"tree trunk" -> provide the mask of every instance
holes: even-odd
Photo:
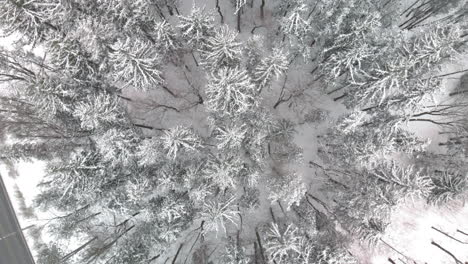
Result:
[[[449,238],[458,242],[462,244],[468,244],[468,242],[464,242],[456,238],[441,230],[433,226],[431,226],[431,228],[444,235]]]
[[[338,97],[334,98],[333,97],[333,101],[337,101],[346,97],[347,95],[347,93],[344,93],[344,94]]]
[[[174,15],[173,10],[169,5],[166,5],[167,8],[170,15],[171,16],[173,16]]]
[[[87,242],[76,249],[69,253],[63,257],[62,257],[60,261],[63,262],[64,262],[78,253],[95,240],[97,239],[97,237],[93,237],[92,239]]]
[[[260,236],[257,229],[255,231],[258,244],[258,246],[262,260],[263,260],[263,263],[267,263],[266,260],[263,249]]]
[[[224,24],[224,17],[221,11],[221,9],[219,5],[219,0],[216,0],[216,8],[218,13],[219,13],[221,20],[221,24]]]
[[[238,10],[237,15],[237,29],[240,34],[241,32],[241,10],[243,10],[243,8],[242,6],[240,10]]]
[[[85,259],[87,262],[88,263],[92,263],[100,256],[114,245],[119,239],[130,231],[136,226],[134,225],[132,225],[132,226],[126,229],[120,234],[110,242],[99,248],[98,248],[92,253],[85,258]]]
[[[458,229],[457,228],[457,232],[458,232],[464,235],[468,236],[468,233],[465,232]]]
[[[172,262],[172,264],[175,264],[178,256],[183,246],[183,243],[181,243]]]
[[[458,259],[455,255],[448,250],[444,248],[440,245],[437,243],[433,241],[430,243],[443,251],[454,259],[455,263],[459,264],[463,264],[463,262]]]
[[[254,263],[257,264],[258,264],[257,258],[258,256],[258,247],[256,242],[254,242]]]
[[[155,5],[156,9],[157,9],[158,13],[161,17],[162,19],[166,20],[166,18],[163,13],[159,6],[157,5]]]
[[[124,100],[129,101],[133,101],[131,98],[127,97],[117,94],[117,98],[118,97]]]
[[[270,209],[270,213],[272,217],[273,222],[276,223],[276,219],[271,206],[270,205],[269,211]]]
[[[265,0],[262,0],[260,8],[260,15],[262,20],[264,20],[264,12]]]
[[[404,15],[406,13],[411,10],[412,10],[412,8],[421,0],[416,0],[416,1],[401,13],[400,16]],[[411,12],[410,12],[405,16],[407,17]]]
[[[412,262],[416,263],[414,260],[408,257],[398,250],[392,246],[382,239],[380,237],[380,241],[393,250],[397,253],[402,256],[406,259],[410,261],[414,261]]]
[[[151,126],[140,124],[132,124],[137,127],[142,128],[153,130],[165,131],[164,130],[166,129],[158,128]]]
[[[468,93],[468,89],[462,89],[464,90],[460,90],[449,93],[449,96],[452,96],[462,94]]]
[[[191,52],[191,55],[197,67],[199,67],[199,64],[193,52],[193,49]]]
[[[278,200],[277,202],[283,214],[286,216],[285,210],[284,209],[280,201]]]
[[[177,98],[177,95],[166,86],[165,85],[161,85],[161,86],[164,90],[170,94],[175,98]]]

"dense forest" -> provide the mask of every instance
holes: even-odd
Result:
[[[14,38],[14,45],[0,48],[0,159],[5,162],[42,161],[47,163],[46,175],[39,187],[34,207],[54,212],[54,217],[37,230],[54,238],[37,246],[37,264],[79,263],[244,264],[341,264],[366,263],[349,248],[352,243],[365,244],[368,249],[386,242],[383,238],[395,207],[416,200],[443,207],[450,203],[464,201],[468,188],[467,167],[468,127],[468,74],[449,65],[460,65],[466,58],[468,35],[468,3],[463,0],[170,0],[0,0],[0,29],[3,36]],[[461,263],[452,252],[437,244],[432,250],[440,250]],[[447,79],[457,77],[460,85],[447,89]],[[431,126],[437,136],[424,136],[423,126]]]

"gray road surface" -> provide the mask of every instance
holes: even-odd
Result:
[[[32,256],[22,232],[18,221],[8,195],[1,175],[0,176],[0,264],[33,264],[35,263]]]

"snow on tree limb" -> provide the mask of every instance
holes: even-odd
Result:
[[[157,55],[149,43],[145,43],[140,41],[133,41],[129,39],[123,40],[125,41],[119,40],[112,48],[116,51],[111,54],[111,60],[115,65],[115,69],[114,76],[118,79],[124,81],[127,85],[131,85],[136,89],[145,91],[165,83],[160,70],[160,65],[161,59],[158,54]]]
[[[206,89],[207,101],[207,108],[212,111],[228,115],[232,115],[241,114],[246,112],[256,105],[255,98],[255,88],[251,80],[246,71],[239,68],[233,68],[223,67],[209,75]]]

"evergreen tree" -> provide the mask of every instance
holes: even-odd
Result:
[[[214,18],[213,14],[202,9],[194,6],[191,10],[191,14],[187,16],[179,16],[180,22],[178,26],[181,32],[183,38],[187,43],[195,48],[199,48],[205,46],[207,38],[214,36],[215,29],[214,26]]]
[[[94,137],[96,146],[97,149],[102,156],[103,160],[115,166],[128,166],[133,165],[136,156],[137,146],[139,145],[140,139],[138,135],[134,130],[127,128],[112,128],[100,134],[99,134]]]
[[[254,81],[258,84],[260,88],[264,88],[264,87],[269,85],[274,78],[279,78],[286,71],[288,67],[288,63],[286,54],[280,49],[273,49],[271,55],[261,60],[254,70],[253,74],[254,76]]]
[[[79,119],[81,123],[81,127],[86,130],[94,130],[108,126],[117,125],[121,124],[125,121],[124,116],[125,114],[123,110],[120,105],[120,100],[114,96],[103,93],[98,94],[89,96],[84,100],[76,105],[76,107],[73,112],[73,116]]]
[[[180,155],[180,152],[184,153],[200,151],[202,146],[202,142],[198,135],[197,136],[192,129],[180,126],[171,128],[170,130],[164,132],[164,134],[161,138],[162,145],[164,149],[167,153],[167,156],[173,159],[176,159],[178,154]]]
[[[201,213],[201,218],[205,220],[204,231],[207,232],[213,232],[213,230],[217,234],[221,231],[227,232],[226,224],[230,223],[234,225],[238,225],[238,211],[234,208],[235,197],[230,197],[219,200],[215,199],[214,200],[210,200],[204,203]]]
[[[251,80],[246,71],[240,68],[231,68],[223,67],[209,75],[206,90],[207,100],[206,104],[208,109],[221,115],[238,115],[246,112],[256,105],[255,98],[256,90]]]
[[[87,205],[95,200],[100,190],[101,185],[106,181],[107,175],[106,167],[98,154],[82,151],[71,156],[67,163],[57,162],[58,163],[48,165],[46,180],[42,186],[46,188],[41,194],[38,199],[38,203],[48,208],[51,206],[63,210],[72,210],[81,206]]]
[[[160,54],[173,54],[177,55],[176,52],[180,49],[181,45],[179,40],[172,25],[165,21],[156,23],[154,30],[154,35],[155,35],[154,39],[157,44],[157,48]]]
[[[227,154],[229,155],[222,155],[216,156],[209,158],[203,172],[205,176],[213,182],[217,186],[223,190],[227,188],[235,188],[240,180],[246,176],[247,176],[246,165],[239,157]]]
[[[135,41],[128,39],[124,40],[119,40],[112,48],[116,51],[111,54],[111,61],[114,65],[115,70],[112,72],[115,78],[122,81],[127,85],[132,85],[134,89],[139,89],[144,91],[165,84],[160,67],[161,59],[150,44],[139,41]]]
[[[288,225],[272,223],[266,232],[265,253],[267,254],[268,258],[271,263],[309,263],[312,250],[312,245],[310,241],[302,235],[300,230],[292,224],[288,224]]]
[[[207,69],[215,70],[224,67],[234,67],[239,64],[242,53],[241,43],[237,39],[237,34],[228,27],[224,26],[215,30],[214,35],[207,38],[206,42],[201,49],[203,64]]]
[[[228,241],[227,245],[225,247],[225,251],[222,258],[223,258],[224,263],[229,264],[246,264],[250,263],[250,259],[246,254],[246,249],[237,243],[231,238],[229,238]]]

